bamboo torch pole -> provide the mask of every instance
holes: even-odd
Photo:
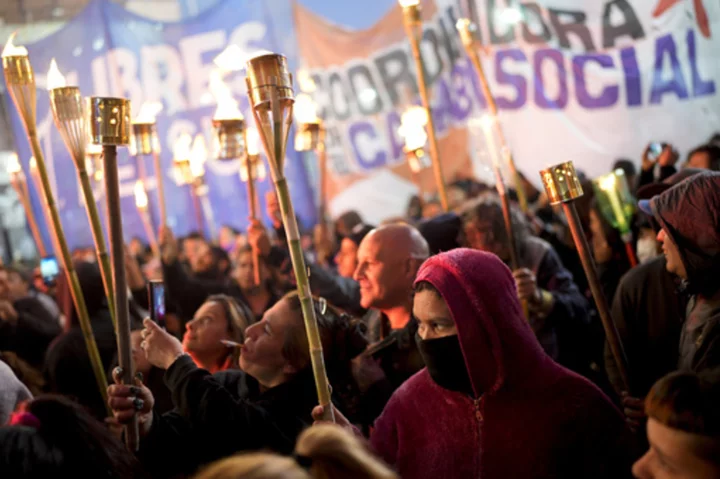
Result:
[[[248,60],[247,77],[248,91],[253,113],[268,160],[279,203],[287,238],[310,349],[311,361],[320,405],[324,408],[326,420],[334,422],[329,384],[324,363],[323,351],[305,263],[296,218],[284,172],[285,149],[291,123],[292,123],[293,97],[292,77],[288,71],[286,57],[275,54],[267,54]]]
[[[476,35],[477,29],[476,25],[466,18],[462,18],[457,21],[456,27],[459,31],[462,43],[479,79],[482,91],[490,114],[495,120],[495,126],[499,140],[501,149],[505,149],[509,150],[502,128],[498,119],[498,112],[496,103],[493,96],[477,50],[481,47]],[[527,200],[520,176],[517,170],[513,157],[510,153],[508,156],[508,163],[518,197],[518,202],[523,213],[528,213],[528,205]]]
[[[574,201],[583,195],[583,191],[577,176],[572,162],[566,162],[541,170],[540,174],[549,200],[551,205],[562,204],[567,220],[599,313],[611,351],[613,355],[626,391],[630,386],[630,379],[627,372],[627,361],[622,342],[615,324],[612,319],[606,298],[602,289],[587,239],[583,231]]]
[[[52,193],[51,186],[37,132],[36,117],[36,87],[34,74],[26,48],[12,46],[13,35],[11,36],[2,54],[2,60],[6,86],[22,120],[36,162],[38,175],[47,211],[59,250],[73,301],[85,342],[98,388],[109,413],[110,409],[107,405],[107,381],[105,372],[93,333],[88,312],[79,281],[65,237],[56,203]]]
[[[128,305],[128,290],[126,277],[124,243],[121,214],[117,151],[117,147],[125,145],[129,142],[130,124],[130,100],[119,98],[90,97],[90,122],[93,143],[103,145],[104,174],[112,263],[112,269],[116,298],[117,338],[119,365],[122,370],[121,379],[123,384],[133,385],[133,363],[131,351],[132,347],[130,339],[130,321]],[[128,448],[136,452],[139,441],[137,415],[126,427],[126,440]]]
[[[246,152],[240,174],[241,180],[247,183],[248,206],[250,219],[253,222],[257,220],[258,213],[257,196],[255,188],[255,180],[264,180],[266,172],[260,158],[258,131],[254,128],[248,128],[246,131]],[[254,282],[257,287],[261,284],[260,258],[259,252],[253,251],[253,262]]]
[[[511,208],[503,176],[497,149],[493,136],[494,130],[493,123],[497,122],[497,118],[490,116],[484,116],[480,121],[481,127],[485,136],[488,153],[491,158],[496,178],[496,187],[500,199],[508,242],[511,264],[513,271],[517,270],[521,267],[519,259],[517,244],[513,225]],[[528,300],[522,300],[521,304],[525,318],[530,319]]]
[[[47,250],[46,250],[30,200],[26,177],[23,172],[17,156],[14,152],[8,162],[7,169],[11,183],[24,209],[29,228],[38,252],[41,257],[47,256]]]
[[[135,185],[134,192],[136,208],[140,217],[150,246],[154,256],[159,258],[160,253],[156,237],[150,217],[148,206],[148,198],[142,180],[138,180]]]
[[[84,199],[85,207],[91,229],[101,276],[109,307],[113,324],[117,332],[114,296],[112,285],[110,261],[100,220],[94,196],[86,166],[86,147],[88,138],[87,119],[85,114],[83,100],[78,87],[65,85],[65,80],[53,58],[47,78],[50,100],[55,123],[74,162]]]
[[[405,31],[410,43],[417,73],[419,91],[422,104],[427,112],[427,131],[429,139],[429,151],[440,201],[444,211],[448,212],[448,201],[445,182],[443,174],[432,111],[424,65],[420,50],[420,43],[422,36],[422,15],[419,0],[398,0],[402,8]]]

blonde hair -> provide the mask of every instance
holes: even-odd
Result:
[[[309,458],[311,462],[310,470],[311,476],[315,479],[332,479],[336,478],[351,479],[395,479],[399,477],[387,466],[371,454],[365,444],[358,438],[348,431],[336,425],[330,424],[319,424],[303,431],[297,442],[295,451],[297,455]]]
[[[212,464],[198,473],[194,479],[311,479],[310,475],[291,458],[269,453],[247,453],[223,459]]]

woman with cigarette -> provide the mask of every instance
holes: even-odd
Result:
[[[165,381],[171,392],[175,408],[171,413],[159,414],[154,410],[154,396],[141,382],[134,386],[115,384],[108,389],[109,403],[118,422],[124,423],[137,414],[140,422],[141,440],[139,457],[155,478],[193,473],[197,467],[241,451],[264,449],[290,454],[300,432],[312,423],[311,411],[318,401],[310,360],[310,353],[298,296],[290,293],[268,310],[261,321],[248,327],[242,344],[239,364],[242,370],[228,370],[213,374],[197,366],[180,342],[150,320],[146,320],[142,347],[150,364],[166,370]],[[336,373],[339,363],[345,363],[365,349],[367,344],[361,327],[338,314],[323,301],[315,299],[313,304],[318,320],[330,381],[341,375]],[[339,380],[332,383],[336,397],[344,398],[347,387]]]
[[[229,369],[237,369],[240,352],[239,346],[244,342],[246,328],[254,322],[254,316],[245,305],[242,305],[229,296],[225,295],[214,295],[209,297],[196,312],[193,319],[187,323],[182,342],[183,349],[193,360],[197,366],[212,373]]]

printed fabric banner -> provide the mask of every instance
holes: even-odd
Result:
[[[161,101],[164,107],[157,120],[169,226],[179,235],[208,228],[198,225],[188,186],[179,185],[173,173],[172,145],[182,133],[203,134],[210,154],[205,164],[205,176],[217,228],[224,224],[243,229],[247,225],[248,213],[246,188],[239,176],[239,161],[219,161],[212,158],[213,133],[211,120],[217,106],[208,88],[210,73],[215,67],[213,60],[229,45],[236,45],[242,54],[248,57],[261,49],[285,54],[293,67],[296,63],[292,36],[292,8],[287,0],[248,0],[241,2],[224,0],[197,16],[178,23],[163,23],[141,17],[108,0],[92,0],[86,9],[57,32],[27,47],[36,75],[38,90],[38,126],[40,139],[67,240],[71,248],[91,246],[93,242],[73,163],[54,124],[46,90],[46,73],[53,57],[70,85],[78,85],[83,96],[114,96],[130,98],[134,116],[145,101]],[[134,185],[139,176],[137,163],[125,147],[119,151],[119,171],[124,232],[127,241],[133,236],[146,237],[134,201]],[[305,227],[315,223],[316,211],[301,156],[289,149],[286,161],[286,172],[298,217]],[[19,157],[28,178],[31,151],[19,116],[8,94],[6,99],[12,116],[12,125]],[[249,124],[254,125],[247,98],[244,71],[225,76],[226,85],[230,88]],[[144,166],[149,178],[148,194],[156,228],[158,220],[153,160],[147,156]],[[106,223],[104,184],[94,184],[95,195],[102,221]],[[274,187],[268,177],[257,184],[259,203],[263,207],[265,193]],[[40,197],[31,183],[32,201],[37,218],[44,218]],[[46,247],[52,247],[47,228],[43,228]]]
[[[706,0],[682,1],[676,0],[559,0],[506,2],[501,0],[476,0],[480,38],[485,48],[480,57],[499,109],[499,118],[519,170],[538,187],[541,183],[537,171],[551,164],[571,160],[590,177],[609,171],[615,159],[628,158],[639,164],[644,147],[651,141],[669,141],[683,153],[708,141],[720,128],[718,86],[720,79],[720,4]],[[312,94],[328,127],[331,174],[331,210],[335,215],[356,208],[369,223],[405,213],[409,198],[416,190],[402,152],[403,142],[398,133],[401,112],[410,104],[419,104],[416,73],[399,6],[388,0],[389,13],[370,29],[355,32],[334,25],[294,3],[294,13],[301,63],[315,84]],[[424,32],[421,51],[431,86],[431,104],[439,140],[441,162],[447,184],[472,174],[483,179],[488,169],[485,143],[467,128],[468,120],[486,113],[486,105],[475,73],[466,55],[454,26],[459,15],[455,1],[423,1]],[[424,191],[435,190],[432,172],[428,167],[419,175]]]

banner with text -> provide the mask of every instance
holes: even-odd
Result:
[[[684,2],[669,0],[568,0],[528,1],[476,0],[479,34],[486,49],[480,56],[499,109],[499,117],[519,170],[539,186],[538,170],[548,165],[570,160],[592,177],[608,171],[615,160],[624,157],[638,162],[648,141],[668,141],[684,152],[706,141],[720,129],[718,86],[720,79],[720,64],[715,57],[720,45],[720,3],[703,0]],[[402,152],[403,142],[398,132],[401,112],[411,103],[418,104],[416,70],[403,27],[401,8],[388,0],[389,13],[369,30],[351,31],[328,22],[295,3],[295,22],[301,61],[315,87],[312,94],[327,125],[331,171],[331,209],[335,214],[354,208],[372,223],[405,212],[409,197],[417,191]],[[483,115],[487,108],[475,73],[466,55],[454,26],[459,16],[455,1],[423,1],[424,32],[421,50],[431,87],[431,101],[446,183],[471,175],[484,176],[487,154],[483,145],[467,127],[468,119]],[[435,189],[430,167],[419,175],[424,190]]]
[[[69,245],[73,248],[93,245],[73,163],[54,124],[46,90],[46,75],[51,59],[55,58],[60,69],[67,77],[68,85],[78,85],[84,96],[116,96],[130,98],[135,115],[145,101],[161,101],[164,107],[156,120],[162,150],[161,157],[169,224],[176,234],[183,235],[192,230],[209,230],[203,225],[198,225],[188,186],[180,184],[173,173],[172,146],[182,133],[203,134],[210,153],[205,164],[205,177],[217,227],[225,224],[238,228],[246,227],[248,215],[246,188],[239,176],[239,161],[222,162],[212,158],[213,133],[210,121],[217,106],[208,88],[210,73],[215,67],[212,60],[229,45],[236,45],[242,55],[248,56],[261,49],[285,53],[291,66],[296,64],[291,34],[292,28],[291,4],[286,0],[246,0],[240,9],[234,0],[220,0],[217,5],[195,17],[176,23],[157,22],[137,15],[108,0],[94,0],[78,15],[57,32],[34,44],[26,45],[36,74],[38,90],[38,130],[52,185]],[[145,237],[141,219],[135,207],[133,192],[140,168],[126,148],[121,148],[118,161],[125,240],[135,236]],[[313,196],[300,155],[289,149],[286,172],[298,216],[305,226],[315,223]],[[224,77],[249,124],[254,124],[249,108],[243,71]],[[18,153],[27,176],[31,153],[20,118],[8,97]],[[156,227],[158,221],[153,162],[149,157],[143,159],[148,176],[148,193]],[[105,206],[104,185],[94,184],[96,199],[105,225]],[[260,205],[264,205],[264,194],[272,188],[271,180],[267,179],[257,184]],[[44,218],[39,197],[31,185],[33,207],[38,218]],[[49,237],[44,227],[45,246],[52,247]]]

